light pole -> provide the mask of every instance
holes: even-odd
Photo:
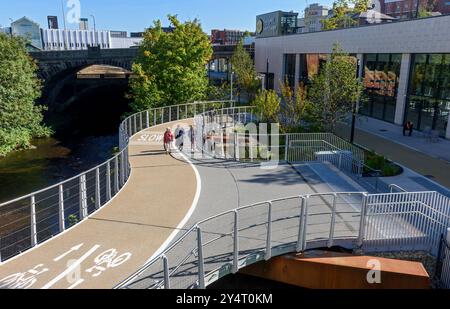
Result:
[[[359,102],[356,101],[353,103],[352,114],[352,119],[351,130],[350,143],[354,143],[355,132],[356,122],[356,115],[358,111],[358,106]],[[360,79],[360,59],[357,59],[357,76],[358,82]],[[359,101],[359,97],[358,100]]]
[[[234,73],[235,72],[231,71],[231,90],[230,97],[230,101],[233,101],[233,79]]]
[[[9,19],[11,23],[10,26],[10,35],[12,39],[13,36],[13,27],[12,29],[13,20],[14,19],[10,18]]]
[[[90,16],[92,17],[94,26],[94,31],[93,35],[94,41],[95,41],[94,46],[98,46],[97,41],[98,41],[96,31],[96,22],[95,17],[92,13]]]

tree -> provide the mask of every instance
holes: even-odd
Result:
[[[249,97],[250,102],[255,95],[259,87],[259,82],[253,61],[248,53],[245,49],[243,45],[243,40],[237,46],[235,51],[231,59],[233,70],[236,75],[236,82],[239,89],[245,91]]]
[[[335,129],[337,122],[344,120],[350,112],[352,112],[353,107],[362,95],[363,85],[359,80],[357,76],[357,65],[354,57],[350,57],[348,54],[344,53],[338,45],[335,45],[329,60],[324,64],[319,73],[314,78],[308,94],[320,121],[321,126],[325,129],[332,132]]]
[[[336,0],[333,4],[333,16],[330,18],[321,21],[323,26],[323,30],[329,30],[343,28],[351,27],[357,25],[357,21],[350,17],[355,14],[360,14],[367,11],[370,1],[368,0]]]
[[[256,114],[261,116],[261,121],[267,121],[273,123],[279,123],[278,119],[280,110],[280,106],[281,100],[277,93],[273,90],[264,90],[258,92],[254,99],[252,104],[255,108]]]
[[[153,28],[148,29],[145,33],[138,57],[133,65],[134,78],[130,81],[131,91],[131,96],[134,100],[132,108],[135,112],[153,107],[172,105],[203,99],[207,95],[208,83],[206,66],[212,55],[212,49],[208,36],[204,33],[198,20],[181,23],[176,16],[169,15],[168,18],[174,30],[168,33],[164,32],[160,21],[156,21]]]
[[[307,87],[301,82],[296,85],[295,90],[289,86],[287,79],[285,82],[280,83],[281,93],[283,100],[283,104],[281,108],[281,114],[283,118],[286,130],[291,131],[299,128],[302,122],[308,122],[312,121],[312,116],[313,116],[311,103],[307,97]]]
[[[51,133],[49,129],[42,124],[44,107],[35,105],[35,101],[41,96],[41,83],[36,74],[37,66],[27,52],[26,47],[27,41],[18,37],[12,37],[0,33],[0,155],[2,156],[14,150],[26,148],[30,146],[30,142],[32,138],[42,137],[47,136]]]

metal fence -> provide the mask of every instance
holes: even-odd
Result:
[[[182,119],[192,118],[199,113],[203,113],[215,109],[224,109],[234,106],[234,102],[226,101],[215,101],[211,102],[199,102],[158,108],[134,114],[124,119],[119,128],[119,153],[107,161],[89,170],[69,179],[41,190],[34,192],[13,200],[0,204],[0,262],[11,258],[37,245],[42,243],[85,219],[91,214],[105,205],[124,187],[131,173],[130,163],[128,159],[129,141],[132,136],[140,131],[152,126]]]
[[[449,229],[446,237],[442,234],[441,241],[437,261],[437,265],[436,270],[435,279],[437,279],[438,284],[438,288],[446,289],[450,289],[450,229]]]
[[[450,220],[439,210],[446,205],[436,203],[436,198],[440,198],[437,192],[421,192],[417,193],[394,193],[370,195],[363,193],[323,193],[285,198],[258,203],[225,212],[201,221],[193,226],[159,255],[115,288],[174,288],[178,289],[203,288],[224,276],[254,263],[291,252],[302,252],[309,249],[340,246],[350,249],[363,248],[366,252],[381,251],[395,251],[426,250],[436,256],[443,226],[449,226]],[[450,278],[450,270],[446,261],[442,269],[441,278]],[[442,203],[448,203],[449,199],[442,199]]]

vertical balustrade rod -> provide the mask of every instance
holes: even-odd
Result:
[[[363,198],[361,208],[360,226],[359,233],[358,242],[358,246],[362,246],[363,244],[364,239],[365,235],[365,224],[366,220],[367,204],[368,195],[367,194],[363,194]]]
[[[65,222],[64,203],[64,195],[63,184],[59,185],[59,228],[60,232],[63,232],[65,229]]]
[[[233,266],[232,273],[235,274],[237,273],[239,269],[239,264],[238,266],[239,258],[238,260],[239,254],[239,239],[238,230],[239,232],[238,223],[238,218],[239,220],[238,214],[238,210],[235,210],[234,215],[234,225],[233,240],[234,238],[233,245]]]
[[[84,174],[85,175],[81,175],[79,179],[80,185],[79,195],[80,201],[80,220],[82,220],[86,218],[87,216],[87,199],[86,180],[86,175]]]
[[[116,156],[114,160],[114,183],[115,193],[117,194],[119,191],[119,167],[118,156]]]
[[[98,167],[96,170],[95,180],[96,178],[95,185],[96,183],[95,190],[95,205],[96,209],[100,209],[101,205],[100,180],[100,171]]]
[[[266,246],[265,259],[267,261],[271,259],[272,255],[272,204],[270,201],[268,204],[268,218]]]
[[[289,144],[289,136],[287,133],[285,136],[285,161],[288,162],[288,158]]]
[[[305,251],[306,249],[307,237],[307,231],[308,215],[309,211],[308,208],[309,200],[310,196],[309,195],[305,196],[304,213],[304,214],[302,226],[302,251]]]
[[[198,257],[198,274],[199,288],[201,289],[205,289],[204,264],[203,250],[202,241],[202,234],[201,229],[198,225],[197,228],[197,247],[198,253],[197,251]]]
[[[134,133],[137,133],[138,131],[137,125],[137,121],[136,118],[137,118],[135,114],[133,117],[134,129]]]
[[[164,288],[166,289],[170,289],[170,283],[169,270],[169,266],[168,259],[164,254],[162,257],[163,262],[164,276]]]
[[[31,229],[31,247],[35,247],[37,244],[37,229],[36,212],[35,197],[33,194],[30,199],[30,209]]]
[[[110,161],[108,161],[106,165],[106,193],[107,201],[111,200],[112,196],[111,189],[111,176],[110,165]]]
[[[177,119],[175,120],[180,120],[180,107],[181,106],[177,105]]]
[[[168,107],[169,111],[169,121],[167,122],[171,122],[172,120],[172,107],[170,106]]]
[[[336,192],[333,196],[332,216],[331,219],[330,231],[328,243],[328,247],[330,248],[333,246],[334,240],[335,224],[336,220],[337,202],[337,196]]]
[[[154,109],[152,110],[153,114],[153,118],[154,118],[153,122],[153,126],[156,126],[157,122],[157,118],[156,109]]]
[[[146,110],[146,128],[149,128],[150,126],[149,111],[150,110]]]
[[[161,124],[164,124],[164,110],[166,109],[162,108],[160,109],[161,111]]]
[[[122,187],[125,183],[125,163],[124,161],[125,157],[124,152],[121,152],[120,157],[120,187]]]
[[[300,209],[300,213],[298,231],[298,235],[297,242],[296,251],[299,252],[303,251],[303,247],[302,249],[303,243],[303,219],[305,214],[306,200],[304,197],[301,197]]]

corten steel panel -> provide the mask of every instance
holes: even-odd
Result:
[[[319,251],[315,251],[301,255],[292,254],[275,258],[267,262],[261,262],[241,270],[241,273],[311,289],[430,289],[430,281],[429,276],[421,263],[365,256],[354,256],[346,254]],[[381,283],[377,284],[369,284],[367,280],[367,275],[371,269],[368,265],[369,260],[378,260],[381,264]]]

